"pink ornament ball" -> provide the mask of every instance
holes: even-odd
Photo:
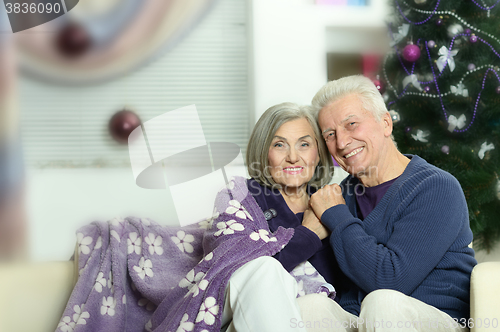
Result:
[[[385,87],[383,83],[378,79],[374,79],[376,80],[373,80],[373,82],[375,85],[378,91],[382,94],[385,92]]]
[[[420,49],[417,45],[412,44],[408,44],[403,50],[403,57],[406,61],[410,62],[414,62],[418,60],[419,59],[421,54]]]

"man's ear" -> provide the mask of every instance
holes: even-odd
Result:
[[[384,128],[384,136],[389,137],[391,136],[393,129],[393,124],[391,116],[389,112],[387,111],[386,111],[383,116],[382,120]]]

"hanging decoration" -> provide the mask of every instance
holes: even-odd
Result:
[[[125,109],[116,112],[111,118],[108,125],[109,131],[114,140],[121,144],[127,144],[130,133],[136,128],[141,125],[141,121],[137,114],[132,111]]]
[[[412,44],[408,44],[403,50],[403,57],[406,61],[410,62],[414,62],[418,60],[419,59],[421,54],[420,49],[417,45]]]

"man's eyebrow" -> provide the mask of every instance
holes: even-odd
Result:
[[[352,114],[350,115],[343,120],[342,119],[341,123],[345,123],[346,122],[351,118],[357,116],[354,114]]]
[[[322,134],[323,134],[330,131],[334,131],[334,130],[330,128],[326,128],[328,129],[323,130]]]
[[[341,123],[346,123],[344,122],[350,121],[348,120],[354,117],[356,117],[356,115],[355,114],[351,114],[341,121]],[[323,129],[322,134],[323,134],[327,132],[333,131],[334,132],[336,131],[331,128],[328,128],[324,130]]]

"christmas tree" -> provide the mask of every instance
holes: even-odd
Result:
[[[500,126],[500,0],[393,0],[394,13],[390,24],[391,46],[392,50],[384,59],[379,79],[376,83],[383,94],[394,122],[393,133],[400,152],[419,155],[431,163],[453,174],[461,184],[468,204],[470,222],[474,235],[474,245],[476,249],[491,249],[500,237]]]

